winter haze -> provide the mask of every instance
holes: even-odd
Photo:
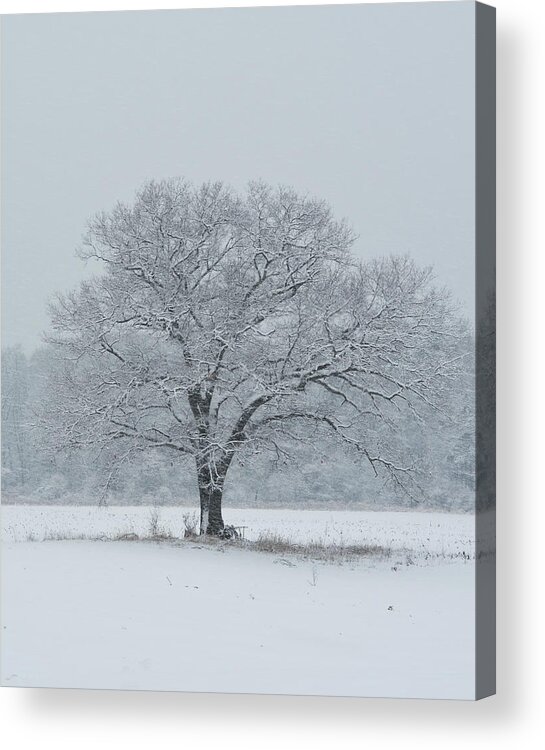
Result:
[[[329,201],[337,217],[347,217],[360,237],[354,251],[362,257],[408,252],[422,264],[433,264],[441,283],[447,283],[469,317],[473,315],[474,263],[474,155],[473,36],[465,32],[475,10],[472,2],[434,7],[424,3],[396,7],[368,6],[203,11],[57,14],[2,18],[3,162],[3,345],[21,343],[31,352],[46,327],[46,302],[55,291],[71,288],[85,273],[74,253],[89,217],[121,200],[129,200],[143,181],[182,175],[194,181],[221,180],[241,188],[251,179],[286,184]]]

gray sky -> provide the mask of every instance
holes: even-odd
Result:
[[[362,257],[409,252],[421,263],[434,264],[439,280],[449,286],[469,317],[473,312],[474,254],[474,2],[431,3],[256,9],[24,15],[2,18],[3,113],[2,118],[2,320],[3,346],[21,342],[28,351],[40,343],[40,333],[47,328],[47,299],[56,291],[73,287],[88,271],[74,255],[89,216],[121,199],[128,201],[144,180],[182,175],[196,182],[218,178],[241,188],[252,178],[286,184],[328,200],[339,217],[346,216],[360,236],[356,250]]]

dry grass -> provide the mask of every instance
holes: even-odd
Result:
[[[223,551],[227,546],[279,555],[334,562],[358,558],[375,558],[386,559],[390,557],[392,552],[389,548],[377,545],[361,544],[334,544],[317,541],[302,543],[294,542],[287,537],[274,533],[261,533],[255,541],[239,539],[224,540],[214,536],[201,536],[196,534],[191,524],[186,524],[183,537],[178,537],[158,526],[156,518],[152,518],[148,532],[144,534],[129,532],[119,533],[113,536],[80,534],[67,532],[50,532],[43,537],[43,541],[103,541],[148,542],[178,544],[191,543]],[[26,541],[40,541],[33,534],[29,534]]]
[[[138,541],[151,542],[149,541],[158,542],[176,542],[181,541],[179,538],[166,531],[157,531],[144,535],[140,535],[133,532],[120,534],[117,535],[110,540],[115,541]]]
[[[262,552],[280,556],[334,563],[339,563],[361,559],[389,560],[395,552],[391,548],[379,545],[361,544],[327,543],[321,540],[304,543],[294,542],[287,537],[276,533],[261,533],[255,541],[244,539],[221,539],[217,537],[199,535],[186,528],[182,537],[173,535],[169,530],[150,528],[146,534],[139,534],[132,532],[119,533],[115,535],[89,535],[67,532],[49,532],[40,538],[30,532],[26,538],[27,542],[50,541],[111,541],[161,543],[167,543],[173,545],[183,545],[190,544],[198,548],[206,547],[223,553],[229,548]],[[419,558],[421,562],[431,562],[442,559],[467,561],[474,559],[467,552],[462,551],[448,554],[427,552]],[[409,550],[396,550],[395,553],[399,560],[396,565],[415,565]],[[479,559],[487,555],[480,554]]]
[[[105,539],[105,537],[88,536],[84,534],[72,532],[65,532],[55,531],[53,532],[47,532],[41,539],[30,533],[27,537],[27,541],[96,541]]]
[[[305,544],[293,542],[282,535],[271,533],[262,533],[255,542],[247,542],[248,547],[260,551],[285,555],[290,554],[302,557],[326,561],[335,561],[347,559],[365,557],[388,558],[392,555],[390,549],[379,545],[357,544],[330,544],[320,541],[312,541]]]
[[[186,535],[182,538],[176,537],[168,533],[156,532],[152,534],[140,535],[134,533],[117,535],[113,540],[118,541],[165,542],[180,544],[191,543],[200,547],[207,547],[222,551],[229,547],[278,555],[289,556],[328,562],[337,562],[345,560],[360,558],[368,558],[389,559],[392,553],[391,549],[379,545],[357,544],[330,544],[320,541],[312,541],[308,543],[296,543],[284,536],[272,533],[261,533],[256,541],[238,539],[226,540],[213,536],[192,536]]]

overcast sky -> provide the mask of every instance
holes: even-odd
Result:
[[[338,216],[347,217],[359,235],[356,252],[363,257],[409,252],[421,263],[434,264],[439,281],[448,285],[468,316],[473,314],[474,258],[474,2],[433,3],[225,10],[23,15],[2,18],[3,112],[2,116],[3,196],[2,318],[3,346],[21,342],[29,352],[40,343],[41,332],[47,328],[47,299],[57,290],[70,289],[89,271],[74,255],[89,216],[121,199],[128,201],[144,180],[182,175],[196,182],[220,179],[242,188],[250,178],[285,184],[327,199]]]

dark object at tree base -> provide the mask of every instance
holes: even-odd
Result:
[[[217,532],[217,536],[221,539],[235,539],[240,538],[240,534],[234,526],[230,525],[226,525],[224,528]]]

